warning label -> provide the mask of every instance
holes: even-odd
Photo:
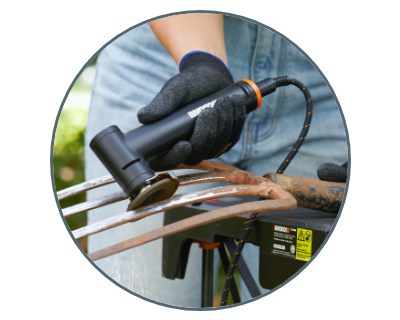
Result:
[[[288,257],[295,258],[296,247],[297,235],[297,228],[290,228],[285,226],[279,225],[274,225],[273,238],[272,253],[274,254],[283,255]]]
[[[307,261],[311,258],[312,254],[312,230],[297,228],[288,227],[280,225],[274,225],[272,248],[272,254],[283,255],[287,257],[293,258],[298,260]]]
[[[312,254],[312,230],[302,229],[303,228],[298,228],[297,230],[296,259],[300,260],[307,261],[311,258]]]

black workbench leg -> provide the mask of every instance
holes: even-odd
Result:
[[[202,308],[208,307],[212,307],[213,301],[213,267],[214,249],[203,249],[202,266]]]

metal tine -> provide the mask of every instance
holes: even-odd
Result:
[[[129,198],[121,189],[121,191],[111,194],[103,196],[93,200],[88,201],[62,209],[63,216],[65,217],[80,213],[85,211],[94,209],[128,199]],[[190,175],[183,175],[179,177],[180,187],[192,184],[213,182],[218,180],[222,181],[225,177],[223,175],[224,172],[215,172],[211,173],[209,172],[207,173],[198,173]],[[102,177],[97,179],[106,178],[108,176]],[[91,189],[99,187],[99,185],[92,188]],[[102,185],[108,184],[113,182],[109,182]],[[93,182],[94,180],[88,181]],[[74,186],[76,187],[80,185]]]
[[[65,199],[65,198],[73,196],[80,193],[106,185],[110,184],[115,182],[115,179],[110,175],[106,175],[101,177],[88,181],[82,183],[65,189],[58,192],[57,191],[57,196],[59,200]]]
[[[90,180],[79,184],[59,191],[57,193],[58,200],[61,200],[78,194],[84,192],[100,187],[106,185],[116,182],[112,175],[106,175],[101,177]],[[182,175],[182,177],[189,176],[191,175]],[[183,169],[178,168],[174,170],[181,170]]]
[[[123,224],[140,220],[148,216],[167,210],[192,203],[199,202],[215,198],[219,198],[240,195],[257,195],[260,190],[262,190],[262,186],[256,185],[257,186],[249,185],[232,185],[228,186],[218,187],[176,196],[145,207],[123,213],[84,227],[72,231],[73,235],[77,239],[103,231]]]
[[[258,201],[250,203],[244,203],[203,213],[184,219],[149,232],[124,241],[92,253],[88,255],[93,261],[98,260],[123,251],[139,246],[152,241],[190,229],[199,226],[240,215],[250,214],[262,212],[286,210],[290,210],[295,208],[297,204],[296,200],[291,195],[285,191],[275,189],[276,193],[276,200],[270,201]],[[261,196],[264,197],[268,194],[268,189],[263,192],[261,190]],[[251,186],[251,187],[260,189],[261,185],[255,186]]]
[[[66,217],[74,215],[85,211],[94,209],[114,203],[125,200],[129,198],[125,193],[123,190],[107,195],[103,196],[99,198],[81,203],[62,209],[63,216]]]

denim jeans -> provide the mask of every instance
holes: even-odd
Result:
[[[323,79],[311,64],[296,48],[280,37],[264,28],[240,19],[224,17],[225,38],[229,67],[235,81],[247,78],[256,82],[268,77],[288,75],[306,84],[312,95],[314,103],[313,121],[308,136],[301,149],[284,174],[316,178],[316,169],[325,162],[344,163],[347,158],[347,147],[344,127],[337,105]],[[178,73],[178,68],[172,58],[159,42],[147,24],[122,35],[99,54],[85,138],[85,163],[87,180],[109,174],[88,146],[91,139],[101,130],[111,125],[118,125],[124,133],[140,125],[136,116],[138,110],[150,102],[159,91],[166,81]],[[298,88],[289,86],[280,88],[274,93],[264,98],[261,107],[247,116],[240,140],[230,152],[221,156],[218,160],[261,175],[270,172],[275,172],[298,137],[304,121],[306,111],[305,98]],[[201,307],[201,250],[194,244],[191,250],[185,279],[168,280],[161,275],[161,239],[98,261],[97,265],[112,278],[135,293],[165,304],[186,307]],[[117,227],[89,237],[88,248],[92,252],[163,226],[163,214],[158,214],[137,222]],[[88,223],[91,224],[124,212],[129,202],[125,201],[88,212]],[[243,256],[250,268],[254,278],[258,283],[258,247],[247,243],[243,251]],[[89,200],[121,189],[116,184],[87,192]],[[252,298],[242,283],[240,293],[243,301]],[[211,186],[202,185],[186,188],[183,192],[189,192]]]

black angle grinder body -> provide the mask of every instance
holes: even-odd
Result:
[[[197,116],[206,108],[212,108],[219,97],[225,95],[231,97],[235,95],[241,95],[245,101],[247,114],[255,110],[260,106],[262,97],[274,92],[278,83],[273,79],[268,78],[256,84],[250,80],[242,80],[199,100],[184,106],[168,116],[155,122],[141,126],[124,134],[117,126],[113,125],[99,132],[90,143],[91,148],[99,159],[132,201],[128,208],[129,210],[170,198],[175,192],[179,185],[178,179],[171,173],[155,174],[148,164],[148,160],[164,153],[171,149],[177,143],[183,140],[188,141],[193,132]]]

